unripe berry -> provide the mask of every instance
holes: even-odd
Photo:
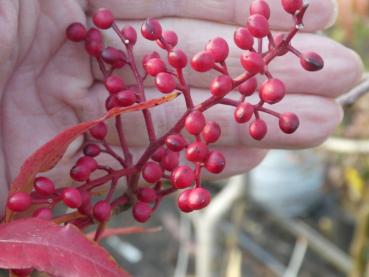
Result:
[[[213,68],[215,61],[213,56],[210,52],[206,51],[203,51],[198,53],[192,58],[191,63],[191,65],[193,69],[199,72],[204,72],[208,71]]]
[[[293,113],[284,113],[286,114],[282,114],[279,118],[279,126],[280,128],[284,133],[291,134],[295,132],[299,126],[299,118]]]
[[[261,87],[259,93],[260,98],[265,102],[270,104],[274,104],[282,100],[285,95],[285,91],[286,91],[284,83],[278,79],[269,79],[264,82]]]
[[[47,196],[53,194],[55,191],[55,187],[53,181],[48,178],[44,177],[37,177],[34,181],[34,187],[37,192],[42,195]]]
[[[26,277],[30,275],[33,271],[33,268],[24,268],[20,269],[12,269],[11,272],[18,277]]]
[[[205,142],[208,144],[216,142],[219,138],[221,134],[221,129],[218,123],[217,123],[213,121],[208,121],[210,122],[207,122],[201,133],[202,136]]]
[[[160,55],[155,51],[152,52],[148,54],[145,54],[142,59],[142,65],[145,70],[146,64],[150,59],[156,58],[160,58]]]
[[[254,37],[258,38],[262,38],[268,35],[270,31],[269,26],[268,20],[262,15],[258,14],[254,14],[249,17],[247,23],[247,27],[250,32]]]
[[[205,50],[209,52],[213,55],[215,63],[216,62],[223,62],[227,57],[229,53],[229,48],[228,44],[224,39],[220,37],[216,37],[208,42],[206,45]]]
[[[186,118],[185,123],[185,127],[188,132],[193,135],[197,135],[201,133],[201,132],[205,126],[206,122],[206,120],[202,112],[198,111],[192,111]]]
[[[121,107],[125,107],[133,105],[136,101],[137,100],[135,91],[128,89],[129,90],[124,90],[117,93],[116,96],[118,102]]]
[[[144,188],[140,188],[137,193],[137,197],[139,200],[143,202],[150,203],[156,200],[157,198],[157,194],[155,190],[151,188],[146,188],[146,187]]]
[[[8,198],[7,205],[7,207],[11,210],[17,212],[21,212],[26,210],[30,207],[32,203],[32,199],[30,195],[24,192],[17,192]]]
[[[179,153],[168,150],[167,150],[165,155],[164,156],[161,161],[161,166],[164,170],[171,171],[172,171],[178,166],[179,162]]]
[[[177,202],[177,204],[179,208],[182,212],[188,213],[193,211],[193,210],[189,205],[188,199],[190,194],[192,190],[186,190],[182,192],[179,195]]]
[[[144,38],[148,39],[149,40],[156,40],[160,38],[162,34],[162,28],[160,22],[156,19],[152,18],[148,18],[143,24],[141,28],[141,32]]]
[[[100,200],[102,201],[98,201],[94,206],[93,211],[93,215],[96,220],[100,222],[104,222],[108,220],[110,217],[112,212],[112,208],[108,201],[104,200]]]
[[[254,112],[254,107],[252,104],[246,102],[239,104],[236,108],[234,114],[235,121],[239,123],[243,123],[248,122],[251,118]]]
[[[167,44],[168,44],[170,48],[172,48],[176,46],[178,42],[178,38],[176,33],[174,31],[168,30],[170,31],[163,31],[162,33],[162,37]],[[158,46],[162,48],[162,49],[166,49],[166,48],[159,38],[156,42],[157,42]]]
[[[77,208],[81,206],[82,204],[82,198],[80,192],[75,188],[67,188],[63,190],[62,195],[63,203],[64,201],[65,205],[71,208]]]
[[[302,53],[300,57],[300,63],[303,68],[308,71],[317,71],[321,70],[324,66],[324,61],[321,56],[314,52],[304,52],[306,53]]]
[[[262,140],[265,136],[267,132],[267,127],[266,122],[260,119],[257,119],[251,123],[249,127],[249,133],[251,136],[252,137],[257,140]]]
[[[125,86],[123,81],[121,77],[114,75],[112,75],[107,78],[106,78],[105,82],[105,86],[108,91],[112,94],[114,94],[124,89],[124,85]]]
[[[166,138],[165,143],[168,149],[175,152],[178,152],[184,149],[187,143],[183,136],[179,134],[173,134],[171,135],[170,135]]]
[[[76,165],[70,169],[70,177],[74,180],[80,182],[88,180],[91,173],[91,171],[88,166],[84,165]]]
[[[107,111],[111,110],[112,108],[119,107],[120,105],[120,104],[116,96],[117,95],[109,95],[105,102],[105,107]]]
[[[161,168],[157,163],[149,161],[143,166],[142,173],[143,178],[149,183],[155,183],[159,181],[163,175],[163,172]]]
[[[138,201],[138,202],[133,205],[132,211],[133,217],[134,217],[136,221],[143,223],[147,221],[151,216],[152,212],[152,208],[146,203]]]
[[[246,96],[250,96],[254,93],[257,88],[257,79],[254,77],[252,77],[241,84],[238,88],[239,92],[243,95]]]
[[[284,9],[287,13],[294,14],[303,7],[303,0],[282,0],[282,5]]]
[[[250,73],[253,74],[262,73],[264,70],[265,64],[263,59],[261,55],[257,53],[248,51],[247,51],[241,55],[240,60],[241,64],[244,68],[246,70]]]
[[[101,29],[106,29],[110,28],[113,23],[115,19],[111,11],[107,9],[103,8],[102,8],[95,12],[95,13],[92,18],[94,25]]]
[[[196,141],[188,146],[186,150],[186,158],[188,161],[195,162],[203,162],[206,158],[208,153],[208,149],[207,145],[201,142]]]
[[[168,55],[168,61],[171,66],[177,69],[181,69],[187,66],[187,57],[185,53],[180,49],[175,49],[171,51],[170,51]]]
[[[154,76],[155,76],[161,72],[165,72],[166,70],[166,66],[164,62],[159,58],[153,58],[149,60],[148,60],[145,65],[145,70],[149,75]]]
[[[98,140],[103,140],[106,136],[108,131],[107,126],[104,122],[99,122],[99,123],[90,129],[90,133],[92,137]]]
[[[70,24],[66,30],[66,35],[68,39],[72,41],[77,42],[83,41],[86,37],[87,31],[84,25],[76,22],[77,23],[74,23]]]
[[[220,75],[213,79],[213,80],[210,86],[210,91],[212,95],[218,97],[222,97],[232,90],[233,86],[233,82],[232,78],[227,75]]]
[[[193,210],[197,210],[205,208],[210,202],[211,200],[211,194],[205,189],[200,187],[198,188],[192,189],[188,197],[188,203],[189,207],[193,209]]]
[[[152,153],[151,159],[157,162],[160,162],[165,155],[166,153],[166,149],[162,146],[158,148],[157,148],[153,154]]]
[[[95,171],[98,167],[98,165],[97,161],[93,158],[89,156],[86,156],[79,158],[76,163],[77,166],[82,166],[87,167],[90,172],[91,172]]]
[[[32,217],[36,217],[45,220],[51,220],[53,216],[52,210],[48,208],[39,208],[33,212]]]
[[[223,170],[225,166],[225,159],[223,155],[220,151],[211,151],[208,155],[208,156],[205,162],[205,168],[210,172],[216,174],[218,174],[223,171]]]
[[[190,167],[186,166],[180,166],[176,168],[172,172],[171,176],[171,180],[170,178],[172,184],[175,188],[180,189],[186,188],[192,185],[192,184],[195,179],[195,175],[193,171]]]
[[[126,25],[121,31],[121,32],[125,39],[129,41],[129,44],[134,45],[136,43],[137,39],[137,33],[135,29],[130,25]]]
[[[170,93],[174,91],[176,87],[176,81],[174,77],[170,74],[165,72],[158,73],[155,79],[155,84],[157,88],[160,92],[165,93],[165,94]]]
[[[253,48],[254,40],[253,36],[252,36],[247,28],[241,27],[234,32],[234,41],[237,46],[241,49],[246,50],[250,50]]]
[[[96,144],[91,144],[93,143],[89,144],[88,144],[84,146],[83,150],[83,154],[90,157],[95,157],[99,155],[101,151],[99,146]]]
[[[270,9],[268,4],[263,0],[254,0],[250,5],[249,11],[250,15],[259,14],[263,16],[267,19],[271,18],[270,17]]]
[[[115,68],[120,68],[124,66],[126,62],[126,57],[124,52],[115,48],[111,47],[107,47],[103,49],[101,53],[101,57],[105,63],[112,65]]]

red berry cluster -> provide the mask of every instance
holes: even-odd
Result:
[[[318,54],[311,52],[301,53],[291,45],[291,40],[303,26],[302,20],[307,7],[301,0],[280,0],[284,10],[291,15],[294,25],[288,33],[273,36],[269,27],[270,8],[265,0],[253,0],[250,6],[250,15],[245,25],[234,32],[234,44],[241,49],[240,63],[245,72],[235,77],[229,75],[226,61],[229,54],[228,42],[219,36],[208,42],[203,50],[195,55],[189,60],[184,51],[177,47],[178,41],[177,34],[171,30],[163,30],[159,21],[153,18],[146,19],[141,28],[141,35],[146,39],[155,42],[166,54],[166,60],[154,51],[145,55],[140,63],[137,63],[133,50],[137,40],[136,30],[130,24],[119,28],[111,10],[100,9],[93,16],[94,27],[87,29],[82,23],[73,23],[66,29],[66,36],[71,41],[84,43],[85,50],[98,64],[104,78],[104,83],[108,93],[105,104],[107,110],[117,107],[125,107],[145,102],[146,96],[143,83],[146,78],[152,78],[158,91],[164,94],[179,92],[183,97],[186,110],[173,127],[165,133],[158,136],[153,124],[150,109],[141,110],[145,122],[149,143],[145,151],[137,160],[133,159],[126,137],[121,115],[115,116],[115,127],[123,155],[119,154],[109,146],[106,140],[109,131],[106,124],[102,122],[91,129],[89,138],[83,149],[83,156],[78,159],[70,171],[70,177],[77,185],[56,189],[53,181],[43,176],[37,177],[34,182],[34,191],[30,194],[19,192],[10,196],[7,205],[10,210],[17,212],[25,211],[32,205],[42,205],[32,215],[46,219],[56,219],[53,210],[56,204],[62,202],[68,207],[77,211],[79,216],[70,220],[81,229],[95,222],[105,223],[113,212],[131,208],[133,216],[138,222],[146,222],[165,196],[179,190],[178,206],[181,211],[186,212],[202,209],[209,204],[212,195],[201,185],[201,173],[203,169],[214,174],[221,173],[225,166],[225,159],[222,153],[208,147],[220,139],[221,129],[217,122],[207,120],[203,112],[216,105],[227,105],[235,107],[234,120],[241,124],[249,122],[248,133],[256,140],[262,140],[267,133],[267,125],[259,114],[266,113],[278,118],[281,131],[288,134],[295,132],[299,125],[299,118],[294,114],[289,112],[281,114],[264,107],[264,104],[272,105],[281,101],[287,95],[284,83],[272,75],[268,68],[269,63],[275,58],[291,52],[299,57],[301,66],[307,71],[316,71],[323,68],[324,62]],[[197,106],[193,102],[190,88],[187,84],[182,71],[189,63],[196,72],[206,72],[212,70],[220,74],[211,81],[209,97]],[[115,32],[125,48],[119,49],[106,45],[101,31],[110,28]],[[116,71],[126,66],[132,71],[136,81],[135,86],[128,86]],[[109,155],[119,163],[120,167],[116,168],[109,167],[98,162],[100,155]],[[125,178],[127,185],[126,191],[114,199],[118,182],[121,178]],[[94,196],[100,194],[96,191],[103,185],[108,185],[108,193],[97,201]],[[239,101],[227,97],[234,89],[239,91]],[[253,104],[246,99],[257,92],[258,102]],[[139,186],[141,176],[149,185]],[[262,48],[267,42],[267,49]]]

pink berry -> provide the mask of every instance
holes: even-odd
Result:
[[[143,166],[142,173],[143,178],[149,183],[155,183],[159,181],[163,175],[163,172],[161,168],[157,163],[149,161]]]
[[[55,191],[55,187],[53,181],[46,177],[37,177],[34,181],[34,187],[35,189],[39,194],[47,196],[53,194]]]
[[[270,31],[269,26],[268,20],[262,15],[258,14],[254,14],[249,17],[247,23],[247,27],[250,32],[254,37],[258,38],[262,38],[268,35]]]
[[[67,206],[71,208],[77,208],[81,206],[82,204],[82,198],[80,192],[75,188],[67,188],[63,190],[62,195],[63,201],[65,204]]]
[[[282,114],[279,119],[279,126],[280,128],[284,133],[291,134],[295,132],[299,126],[299,118],[293,113],[284,113],[286,114]]]
[[[162,34],[162,28],[160,22],[156,19],[152,18],[148,18],[144,23],[141,28],[141,32],[144,38],[148,39],[149,40],[156,40],[160,38]]]
[[[91,172],[95,171],[98,167],[98,165],[97,161],[93,158],[89,156],[86,156],[79,158],[76,163],[77,166],[82,166],[87,167],[90,172]]]
[[[197,135],[201,133],[201,132],[205,126],[206,122],[206,120],[202,112],[198,111],[192,111],[186,118],[185,123],[185,127],[188,132],[193,135]]]
[[[66,30],[66,35],[68,39],[72,41],[77,42],[83,41],[86,37],[87,31],[84,25],[80,23],[71,23]]]
[[[247,28],[241,27],[234,32],[234,41],[237,46],[241,49],[246,50],[250,50],[253,48],[254,40],[253,36],[252,36]]]
[[[107,9],[103,8],[95,12],[95,13],[92,18],[94,25],[101,29],[107,29],[111,27],[115,19],[111,11]]]
[[[152,212],[152,209],[149,204],[139,201],[136,203],[135,203],[132,209],[132,214],[136,221],[143,223],[147,221],[151,216]]]
[[[18,277],[26,277],[30,275],[33,271],[33,268],[24,268],[20,269],[12,269],[11,272]]]
[[[197,210],[205,208],[210,202],[211,200],[211,195],[208,190],[200,187],[198,188],[192,189],[188,197],[188,203],[189,207],[193,209],[193,210]]]
[[[196,141],[188,146],[186,150],[186,158],[188,161],[195,162],[203,162],[206,158],[208,153],[208,149],[207,145],[201,142]]]
[[[85,48],[89,55],[90,55],[97,58],[100,57],[101,53],[103,49],[103,45],[102,41],[92,40],[91,41],[87,40],[85,42]]]
[[[106,47],[108,48],[104,48],[101,53],[101,57],[105,63],[112,65],[115,68],[120,68],[124,66],[126,62],[126,57],[124,52],[115,48],[111,47]]]
[[[101,122],[99,123],[90,129],[90,133],[92,137],[98,140],[102,140],[106,137],[108,130],[106,124],[103,122]]]
[[[164,156],[161,161],[161,166],[164,170],[171,171],[172,171],[178,166],[179,162],[179,153],[168,150]]]
[[[151,59],[156,58],[160,58],[160,55],[155,51],[152,52],[148,54],[145,54],[142,59],[142,65],[144,69],[146,67],[146,63]]]
[[[172,48],[176,46],[178,42],[178,38],[176,33],[174,31],[168,30],[170,31],[163,31],[162,33],[162,37],[167,44],[168,44],[170,48]],[[160,41],[162,40],[158,40],[156,41],[160,48],[161,47],[162,49],[166,49],[165,45]]]
[[[134,45],[136,43],[137,39],[137,33],[135,29],[130,25],[126,25],[121,31],[121,32],[125,39],[129,41],[129,44]]]
[[[83,149],[83,154],[90,157],[95,157],[99,155],[101,151],[99,146],[97,144],[93,144],[91,143],[86,145],[85,145]]]
[[[265,136],[267,132],[267,127],[266,122],[260,119],[257,119],[251,123],[249,127],[249,132],[251,136],[252,137],[257,140],[262,140]]]
[[[243,95],[246,96],[250,96],[254,93],[257,88],[257,79],[254,77],[252,77],[241,84],[238,88],[239,92]]]
[[[187,57],[185,53],[180,49],[175,49],[171,51],[170,51],[168,55],[168,61],[171,66],[177,69],[181,69],[187,66]]]
[[[120,105],[120,104],[116,96],[117,95],[109,95],[105,102],[105,107],[107,111],[111,110],[112,108],[119,107]]]
[[[294,14],[303,7],[303,0],[282,0],[282,5],[284,9],[287,13]]]
[[[170,135],[166,138],[165,143],[168,149],[175,152],[178,152],[184,149],[187,143],[186,141],[181,134],[173,134],[171,135]]]
[[[245,102],[240,104],[236,107],[234,114],[234,117],[237,123],[244,123],[249,121],[253,115],[254,111],[254,107],[252,104]]]
[[[52,210],[48,208],[39,208],[33,212],[32,216],[35,217],[45,220],[51,220],[53,216]]]
[[[277,54],[278,56],[282,56],[288,53],[288,44],[284,41],[286,37],[287,36],[283,33],[280,33],[274,36],[274,38],[275,47],[276,47],[280,48]],[[269,49],[271,49],[272,48],[270,44],[269,45]],[[290,43],[289,44],[290,46]]]
[[[300,57],[300,63],[303,68],[308,71],[317,71],[321,70],[324,66],[324,62],[321,56],[314,52],[304,52],[306,53],[302,53]]]
[[[81,206],[78,207],[78,211],[83,214],[91,216],[93,211],[91,210],[93,209],[91,201],[91,195],[86,191],[80,191],[82,202]]]
[[[199,72],[204,72],[208,71],[213,68],[215,61],[213,56],[210,52],[206,51],[203,51],[198,53],[192,58],[191,63],[191,65],[193,69]]]
[[[265,64],[263,59],[261,55],[257,53],[248,51],[247,51],[241,55],[240,60],[241,64],[244,68],[244,69],[248,71],[249,73],[254,74],[260,73],[264,71]]]
[[[233,82],[232,78],[227,75],[222,75],[218,76],[214,79],[213,80],[210,86],[210,91],[213,96],[219,97],[223,97],[232,90],[233,86]]]
[[[91,171],[88,166],[84,165],[76,165],[70,169],[70,177],[74,180],[80,182],[88,180],[90,176],[91,172]]]
[[[103,40],[103,36],[100,30],[97,29],[93,27],[87,31],[86,37],[86,41],[95,41],[102,42]]]
[[[153,58],[149,60],[148,60],[145,65],[145,70],[149,75],[154,76],[155,76],[160,73],[166,71],[166,66],[164,62],[159,58]]]
[[[133,105],[135,103],[136,103],[137,98],[136,97],[136,92],[130,89],[126,90],[124,90],[117,93],[116,96],[118,102],[121,107],[125,107]]]
[[[261,87],[259,93],[260,98],[265,102],[270,104],[274,104],[282,100],[285,95],[285,91],[286,91],[284,83],[278,79],[269,79],[264,82]]]
[[[221,129],[218,123],[217,123],[213,121],[208,121],[210,122],[207,122],[201,133],[202,136],[205,142],[208,144],[216,142],[219,138],[221,134]]]
[[[170,178],[172,184],[175,188],[180,189],[186,188],[192,185],[192,184],[195,179],[195,175],[193,171],[190,167],[186,166],[180,166],[176,168],[172,172],[171,176],[171,180]]]
[[[110,217],[112,212],[112,208],[108,201],[104,200],[100,200],[102,201],[98,201],[94,206],[93,211],[93,215],[96,220],[100,222],[104,222],[108,220]]]
[[[155,84],[157,88],[160,92],[165,93],[165,94],[170,93],[174,91],[176,87],[176,81],[174,77],[170,74],[165,72],[158,73],[155,79]]]
[[[228,44],[224,39],[220,37],[216,37],[208,42],[206,45],[205,50],[209,52],[213,55],[215,63],[216,62],[223,62],[227,57],[229,53],[229,48]]]
[[[189,200],[188,202],[189,196],[192,190],[186,190],[182,192],[179,195],[177,203],[178,206],[181,211],[187,213],[192,212],[193,210],[189,205]]]
[[[153,154],[152,153],[151,159],[157,162],[160,162],[165,155],[166,153],[166,149],[162,146],[158,148],[157,148]]]
[[[211,151],[208,155],[208,156],[205,162],[205,168],[210,172],[216,174],[218,174],[223,171],[223,170],[225,166],[225,159],[222,153],[218,151]]]
[[[148,203],[154,202],[157,198],[157,194],[155,190],[151,188],[146,188],[140,188],[137,193],[137,197],[140,201]]]
[[[262,0],[253,0],[251,4],[249,10],[250,15],[259,14],[263,16],[267,19],[271,18],[270,17],[270,10],[269,6],[266,1]]]
[[[125,86],[123,81],[121,77],[114,75],[112,75],[107,78],[106,78],[105,82],[105,86],[108,91],[112,94],[114,94],[124,89],[124,85]]]
[[[7,205],[7,207],[11,210],[17,212],[21,212],[26,210],[30,207],[32,203],[32,199],[30,195],[24,192],[17,192],[8,198]]]

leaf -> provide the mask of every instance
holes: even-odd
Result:
[[[102,276],[106,277],[113,276],[125,277],[130,275],[119,267],[107,251],[96,243],[86,238],[74,225],[70,224],[63,226],[56,225],[52,222],[34,218],[29,218],[14,221],[10,223],[0,225],[0,268],[8,269],[15,268],[34,268],[39,271],[46,272],[54,276],[84,276]]]
[[[79,136],[87,131],[99,123],[123,113],[137,111],[150,108],[170,101],[176,98],[180,94],[176,92],[160,98],[149,100],[145,102],[128,107],[121,108],[117,107],[110,110],[102,117],[98,119],[78,124],[63,131],[41,147],[28,157],[23,164],[18,175],[12,184],[11,183],[9,194],[12,194],[19,191],[30,192],[32,189],[34,178],[38,173],[47,171],[53,168],[62,157],[70,144]],[[7,210],[5,219],[7,223],[12,217],[12,212],[8,209]]]

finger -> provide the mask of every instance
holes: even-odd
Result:
[[[151,1],[139,0],[135,1],[123,0],[90,0],[91,9],[95,10],[99,8],[104,7],[111,9],[117,18],[124,19],[143,19],[149,17],[169,17],[167,16],[193,18],[214,21],[231,24],[244,25],[248,16],[248,8],[251,1],[239,0],[221,0],[223,1],[208,0],[196,1],[198,0],[176,1]],[[337,6],[336,1],[331,0],[327,1],[315,0],[309,0],[310,6],[305,17],[306,29],[308,31],[320,30],[331,25],[335,21]],[[271,12],[270,24],[273,29],[282,30],[288,30],[291,26],[291,17],[282,9],[280,1],[267,1],[270,6]]]
[[[303,93],[335,97],[349,90],[362,76],[363,67],[359,57],[352,51],[338,43],[323,36],[310,34],[300,34],[293,41],[293,46],[302,52],[307,51],[314,51],[322,55],[325,61],[325,65],[324,69],[318,72],[307,72],[302,69],[298,59],[295,55],[291,54],[281,57],[277,57],[270,65],[270,71],[275,77],[279,78],[285,82],[288,92],[293,93]],[[187,54],[189,58],[199,51],[203,49],[206,42],[212,38],[219,36],[225,38],[228,42],[230,46],[230,52],[227,62],[232,76],[236,76],[243,72],[239,59],[241,54],[241,50],[234,46],[233,39],[234,26],[218,24],[195,20],[189,20],[167,19],[162,22],[165,29],[170,28],[176,30],[179,38],[180,42],[178,47],[183,49]],[[185,71],[185,75],[189,84],[196,87],[207,88],[214,77],[220,73],[212,71],[211,73],[202,73],[194,72],[188,65]],[[164,60],[166,55],[164,51],[160,51],[158,46],[154,43],[140,38],[135,47],[135,54],[138,65],[141,69],[141,60],[143,55],[154,50],[160,52]],[[106,32],[108,44],[120,48],[122,47],[121,43],[113,32]],[[133,76],[128,67],[120,71],[125,80],[131,83],[133,82]],[[96,64],[94,65],[94,75],[101,79],[101,74]],[[153,80],[149,78],[146,84],[148,86],[153,85]],[[135,27],[139,28],[136,21]]]

